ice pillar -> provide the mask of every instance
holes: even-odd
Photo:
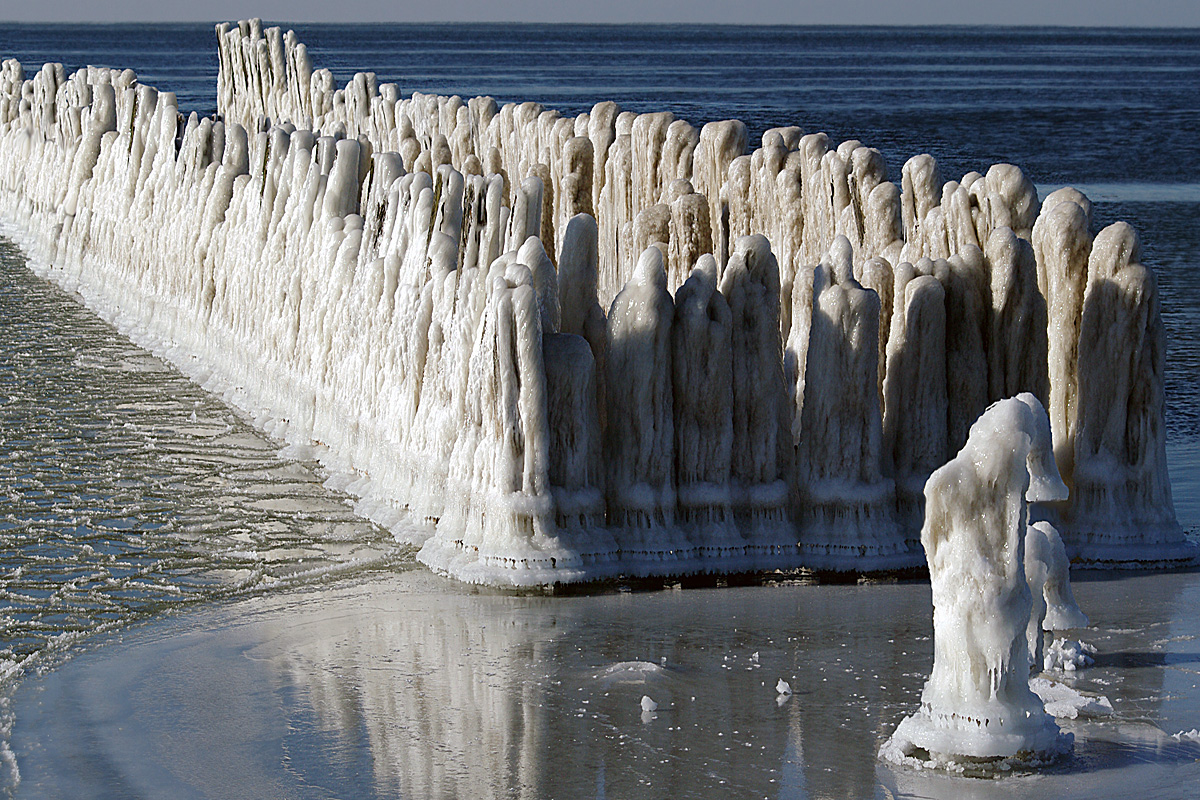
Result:
[[[780,325],[780,292],[778,267],[767,240],[761,234],[738,238],[721,281],[721,292],[728,300],[732,316],[733,369],[733,449],[731,475],[734,484],[735,506],[743,532],[756,543],[769,548],[794,545],[795,537],[786,518],[788,492],[785,480],[790,464],[790,440],[785,434],[790,428],[783,377]]]
[[[945,292],[938,280],[930,275],[911,277],[912,267],[903,263],[897,273],[897,313],[893,315],[891,336],[887,344],[887,367],[884,382],[885,407],[884,428],[885,465],[896,482],[897,501],[902,523],[915,528],[920,518],[922,498],[921,490],[931,472],[945,461],[947,452],[946,315]],[[906,271],[910,278],[904,282]]]
[[[656,246],[644,251],[629,281],[614,300],[607,321],[607,416],[604,449],[608,479],[608,516],[624,551],[635,558],[655,554],[671,548],[667,539],[674,526],[675,490],[674,486],[675,458],[671,355],[671,330],[674,313],[673,299],[667,290],[662,254]]]
[[[717,266],[713,255],[704,255],[676,294],[674,323],[671,330],[676,449],[676,471],[680,520],[708,553],[720,555],[745,545],[733,523],[730,471],[733,442],[732,315],[724,295],[717,290]]]
[[[893,480],[885,479],[882,472],[882,424],[878,386],[878,363],[880,300],[876,293],[863,288],[852,274],[850,241],[840,235],[816,270],[797,461],[795,470],[799,509],[802,521],[801,550],[819,561],[821,556],[875,557],[905,551],[905,542],[895,517]]]
[[[1085,557],[1102,559],[1174,559],[1193,556],[1197,548],[1188,545],[1175,516],[1167,470],[1163,383],[1165,342],[1155,277],[1140,261],[1140,244],[1135,231],[1125,223],[1114,223],[1097,235],[1092,247],[1080,326],[1078,419],[1075,446],[1075,485],[1066,525],[1068,545],[1082,550]]]
[[[1061,500],[1067,494],[1054,466],[1047,414],[1033,395],[1024,394],[992,405],[971,428],[968,441],[956,457],[933,473],[925,488],[926,512],[921,535],[929,566],[934,610],[934,666],[923,691],[920,711],[904,720],[880,754],[896,762],[911,758],[947,764],[1013,757],[1043,761],[1071,746],[1029,686],[1029,655],[1026,633],[1033,605],[1023,563],[1028,501]]]

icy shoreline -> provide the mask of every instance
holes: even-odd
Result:
[[[1136,234],[1117,225],[1092,238],[1087,198],[1062,189],[1040,203],[1029,180],[1008,164],[943,184],[928,155],[906,164],[901,187],[887,181],[877,150],[774,128],[751,154],[737,120],[694,128],[668,114],[625,115],[610,102],[572,120],[535,105],[400,94],[363,74],[339,91],[293,39],[251,23],[219,27],[221,122],[177,116],[173,96],[139,84],[131,72],[88,69],[69,77],[50,64],[28,82],[13,61],[0,76],[0,209],[39,270],[285,441],[315,447],[339,486],[361,496],[360,511],[422,547],[422,562],[465,581],[529,586],[632,577],[810,568],[866,573],[915,567],[925,561],[917,540],[925,477],[959,448],[969,423],[990,401],[1029,389],[1050,409],[1059,464],[1075,498],[1056,520],[1075,559],[1119,565],[1179,564],[1196,558],[1174,518],[1163,448],[1161,330],[1153,277],[1139,262]],[[1121,330],[1117,345],[1087,331]]]

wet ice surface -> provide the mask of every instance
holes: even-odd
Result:
[[[22,796],[510,797],[997,797],[1186,796],[1200,776],[1200,743],[1178,734],[1200,726],[1200,574],[1094,576],[1076,584],[1078,597],[1095,622],[1078,636],[1098,649],[1095,665],[1072,674],[1046,673],[1085,697],[1106,696],[1114,709],[1059,721],[1077,739],[1073,758],[1043,773],[980,781],[880,765],[875,754],[901,718],[915,707],[932,658],[929,586],[922,584],[839,586],[788,585],[571,597],[531,597],[472,591],[416,569],[327,587],[261,595],[150,622],[92,647],[50,674],[24,683],[17,695],[13,745],[22,766]],[[789,681],[794,695],[778,694],[778,680]],[[658,706],[644,712],[643,696]]]

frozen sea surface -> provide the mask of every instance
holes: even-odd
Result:
[[[281,797],[575,798],[1122,797],[1189,797],[1200,779],[1200,742],[1171,735],[1200,726],[1200,574],[1090,576],[1075,587],[1094,624],[1078,636],[1098,649],[1093,668],[1046,675],[1085,696],[1107,697],[1114,711],[1059,721],[1077,739],[1073,757],[1044,773],[986,780],[933,775],[882,765],[874,756],[901,718],[915,708],[932,657],[929,587],[920,583],[835,586],[786,585],[572,597],[529,597],[467,590],[415,568],[318,589],[307,588],[231,601],[190,614],[161,618],[92,644],[60,668],[23,683],[14,700],[18,723],[12,743],[22,768],[22,797]],[[776,692],[780,677],[792,685],[791,697]],[[653,713],[643,712],[643,696],[658,704]]]

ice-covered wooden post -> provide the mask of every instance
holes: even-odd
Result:
[[[1068,749],[1073,741],[1062,733],[1029,686],[1029,657],[1026,635],[1032,604],[1023,564],[1028,502],[1064,500],[1067,492],[1054,463],[1048,416],[1035,396],[1027,393],[992,404],[972,427],[966,444],[956,457],[933,473],[925,487],[926,507],[921,537],[929,564],[934,612],[934,663],[918,712],[902,721],[880,755],[900,763],[911,759],[943,765],[972,760],[1018,758],[1042,761]]]
[[[1136,233],[1127,223],[1114,223],[1099,233],[1092,246],[1079,326],[1077,418],[1074,445],[1074,482],[1071,504],[1066,513],[1066,544],[1085,560],[1163,562],[1195,558],[1196,548],[1187,541],[1175,516],[1167,467],[1164,383],[1166,346],[1155,275],[1140,262],[1140,244]]]

